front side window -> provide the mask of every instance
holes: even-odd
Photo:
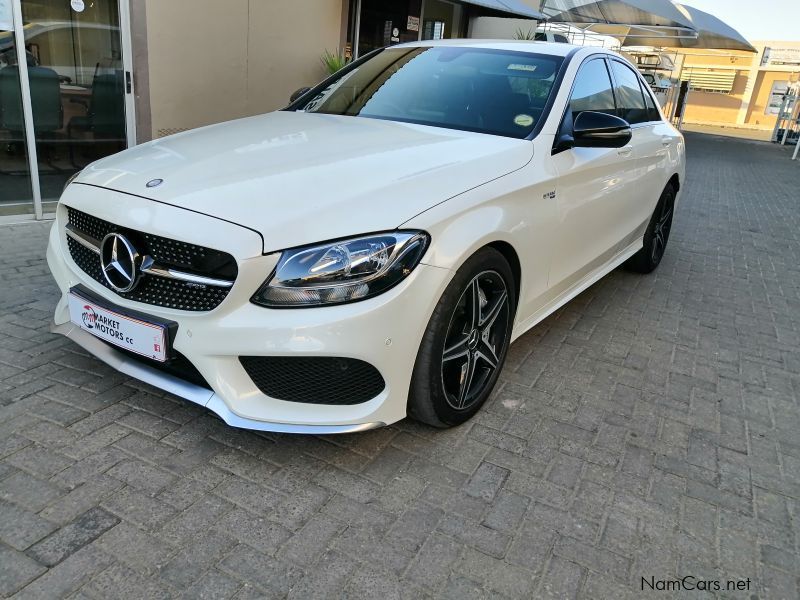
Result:
[[[638,76],[631,68],[614,59],[610,61],[616,84],[615,90],[619,107],[619,116],[632,124],[641,123],[650,120]]]
[[[291,108],[300,111],[375,118],[472,131],[525,139],[543,116],[545,106],[552,90],[556,74],[562,62],[562,57],[503,50],[449,47],[386,48],[364,62],[332,77]]]
[[[590,111],[606,113],[613,115],[617,114],[616,106],[610,78],[604,59],[593,59],[581,66],[575,81],[569,106],[575,119],[582,111]]]

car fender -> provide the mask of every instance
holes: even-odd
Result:
[[[555,181],[552,173],[546,173],[532,162],[526,167],[461,194],[426,211],[405,222],[401,227],[427,231],[431,237],[431,246],[421,262],[433,266],[450,269],[453,273],[481,248],[488,245],[500,243],[508,244],[516,255],[520,265],[519,298],[517,319],[529,313],[537,298],[546,292],[553,237],[556,233],[557,206],[554,200]]]

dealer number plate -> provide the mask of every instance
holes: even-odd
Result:
[[[71,292],[68,297],[70,318],[74,324],[98,338],[117,346],[143,356],[162,362],[167,361],[166,336],[166,330],[163,326],[147,322],[103,307]]]

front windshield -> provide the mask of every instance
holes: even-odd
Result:
[[[336,75],[292,107],[299,111],[366,117],[422,124],[520,138],[528,136],[542,117],[562,57],[504,50],[435,46],[385,49],[355,67]]]

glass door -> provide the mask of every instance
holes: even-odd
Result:
[[[94,160],[127,148],[126,113],[126,94],[129,75],[124,66],[118,0],[22,0],[21,4],[39,176],[44,213],[51,212],[68,178]]]
[[[21,84],[17,60],[17,52],[10,0],[0,0],[0,217],[23,214],[32,214],[34,210],[32,183],[27,152],[25,117],[23,109]]]

